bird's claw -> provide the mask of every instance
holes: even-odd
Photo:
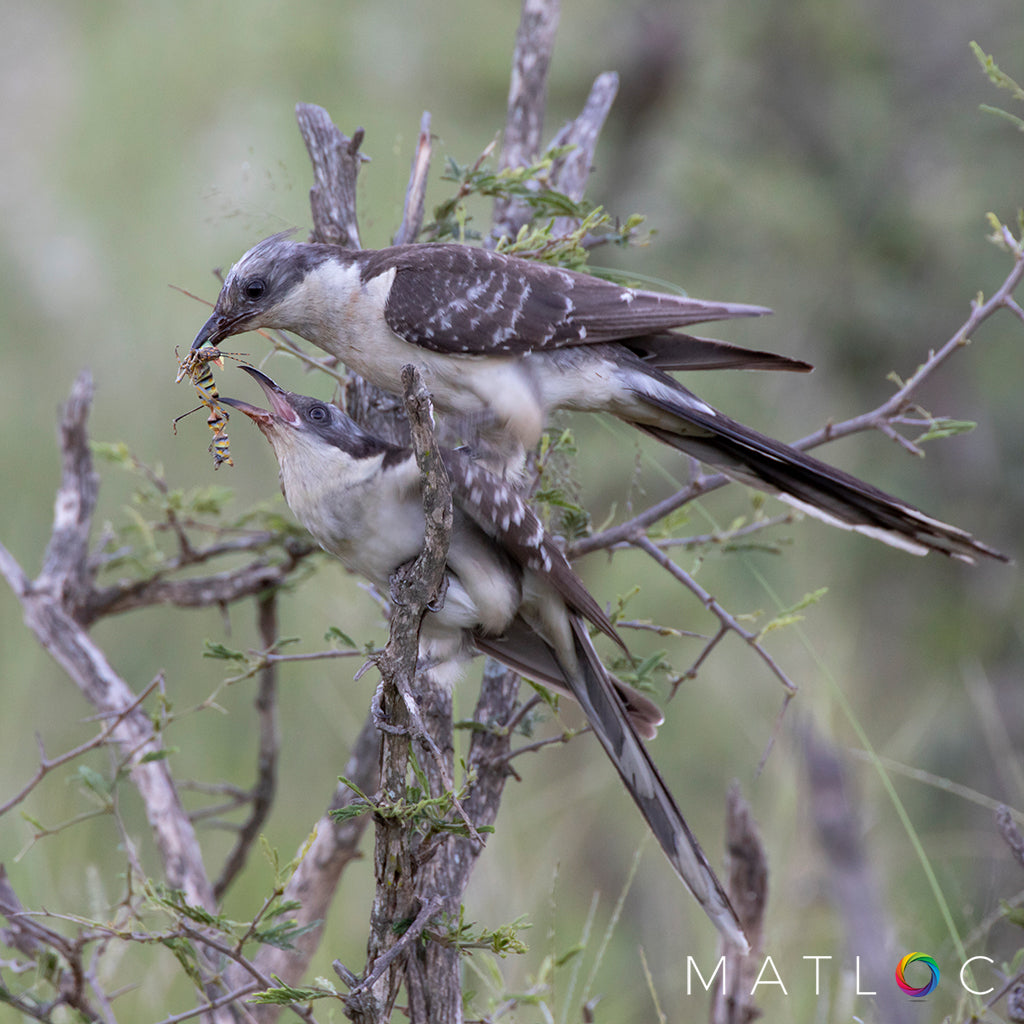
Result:
[[[434,597],[427,603],[427,610],[434,613],[440,612],[444,608],[445,599],[449,583],[449,578],[446,572],[442,578]]]
[[[395,607],[404,607],[409,603],[400,592],[403,586],[408,582],[409,574],[416,562],[408,562],[398,567],[390,577],[388,583],[389,599]],[[445,573],[436,592],[426,605],[426,610],[435,613],[443,609],[449,581]]]

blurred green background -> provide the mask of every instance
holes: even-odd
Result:
[[[7,1],[0,16],[0,320],[1,540],[33,575],[47,539],[58,468],[55,411],[83,366],[97,378],[92,436],[126,442],[175,486],[230,485],[238,508],[277,496],[276,469],[265,443],[240,422],[231,429],[236,468],[213,472],[202,416],[169,428],[191,399],[175,382],[175,346],[186,348],[208,312],[171,285],[213,301],[214,275],[267,233],[308,224],[309,163],[292,114],[297,100],[325,105],[344,132],[366,127],[359,205],[363,245],[384,246],[398,222],[421,110],[431,111],[436,153],[430,201],[449,194],[439,175],[445,154],[469,164],[502,128],[518,6],[515,2],[92,3]],[[546,138],[578,111],[596,73],[619,70],[623,89],[597,153],[590,197],[620,215],[643,212],[656,233],[647,247],[594,258],[685,287],[693,295],[771,305],[773,318],[723,327],[718,335],[813,361],[812,377],[709,374],[688,383],[736,417],[786,440],[872,407],[961,324],[977,291],[994,292],[1011,265],[985,238],[987,210],[1012,223],[1024,199],[1022,136],[978,104],[1011,105],[984,77],[967,44],[974,38],[1020,81],[1024,26],[1019,0],[852,0],[621,4],[608,0],[565,0],[551,77]],[[794,724],[810,721],[844,745],[859,746],[845,704],[881,754],[1024,809],[1021,590],[1018,568],[915,559],[811,522],[774,532],[785,553],[711,554],[698,579],[734,612],[769,616],[823,585],[830,591],[799,627],[774,634],[766,644],[801,689],[763,772],[755,774],[783,696],[760,660],[731,637],[675,698],[653,753],[716,863],[726,786],[737,777],[765,832],[772,868],[767,944],[790,990],[762,989],[769,1018],[831,1020],[872,1014],[838,966],[845,947],[809,816]],[[490,926],[529,914],[529,955],[500,964],[512,989],[524,989],[546,956],[576,942],[594,891],[601,893],[594,930],[604,928],[643,830],[594,743],[584,740],[523,759],[468,897],[467,918]],[[824,455],[1021,559],[1023,325],[1004,312],[920,396],[930,412],[979,421],[975,432],[929,446],[920,461],[877,434],[833,445]],[[638,948],[669,1021],[703,1018],[704,997],[686,995],[685,957],[713,958],[714,934],[650,843],[594,985],[600,1021],[655,1019]],[[281,794],[266,838],[289,858],[325,805],[377,680],[348,666],[285,672]],[[93,735],[89,708],[23,628],[18,603],[0,586],[0,801],[25,784],[36,764],[35,732],[53,755]],[[979,804],[898,775],[894,781],[963,936],[1021,890],[1024,881]],[[220,615],[155,610],[103,622],[93,632],[125,679],[140,688],[162,669],[176,711],[199,704],[225,674],[201,653],[204,638],[255,646],[251,607]],[[852,761],[867,841],[896,948],[932,953],[945,972],[928,1014],[951,1012],[959,993],[952,943],[909,838],[872,767]],[[26,904],[101,916],[118,894],[123,861],[115,825],[104,816],[25,849],[32,828],[10,815],[0,825],[0,857]],[[578,421],[580,493],[597,522],[668,494],[687,474],[682,460],[613,424]],[[177,776],[248,784],[255,760],[251,682],[221,692],[217,711],[185,717],[170,730]],[[339,568],[328,566],[287,600],[281,630],[314,650],[332,622],[362,641],[384,636],[375,607]],[[629,556],[580,564],[603,601],[643,584],[629,613],[708,633],[715,625],[695,600],[651,571],[651,562]],[[119,1001],[123,1019],[155,1019],[191,1004],[169,954],[130,952],[109,983],[142,985]],[[365,861],[350,870],[313,975],[362,965],[372,870]],[[71,774],[48,779],[24,805],[28,814],[52,826],[91,806]],[[749,514],[751,496],[736,486],[693,509],[693,533]],[[133,480],[105,466],[97,523],[125,524]],[[226,904],[236,918],[253,915],[272,876],[258,856]],[[267,368],[289,386],[328,395],[331,388],[278,357]],[[1007,959],[1018,946],[1012,928],[999,924],[970,950]],[[804,955],[835,955],[825,992],[815,999]],[[155,870],[138,806],[126,791],[123,813]],[[670,652],[680,670],[701,650],[691,639]],[[252,396],[230,369],[218,376],[223,392]],[[262,358],[266,343],[252,335],[231,346]],[[463,714],[473,706],[472,669],[457,696]],[[229,840],[214,836],[208,846],[213,874]],[[664,644],[637,636],[641,654]]]

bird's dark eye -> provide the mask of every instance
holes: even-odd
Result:
[[[308,412],[308,416],[309,420],[315,423],[326,423],[330,418],[330,414],[326,406],[320,404],[311,406]]]
[[[262,279],[257,278],[248,280],[243,286],[243,291],[246,297],[252,300],[256,300],[262,297],[266,289],[266,284]]]

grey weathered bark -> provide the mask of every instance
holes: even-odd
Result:
[[[301,103],[296,106],[296,117],[308,149],[314,172],[314,184],[310,189],[313,229],[310,240],[326,242],[353,248],[360,248],[356,209],[356,182],[360,165],[368,159],[359,152],[364,133],[360,127],[350,139],[339,133],[325,110],[315,105]]]
[[[598,76],[593,84],[581,114],[558,131],[550,143],[550,148],[570,146],[568,152],[556,160],[552,168],[552,178],[558,182],[560,190],[578,202],[583,198],[590,175],[598,139],[618,92],[619,76],[613,72],[605,72]],[[555,236],[568,233],[576,226],[568,218],[560,217],[555,220],[552,231]]]
[[[500,165],[502,169],[527,165],[535,159],[540,151],[547,92],[547,79],[560,13],[560,0],[523,0],[521,18],[514,49],[505,127]],[[493,218],[492,237],[515,237],[519,228],[530,219],[529,206],[521,200],[509,199],[496,200]]]
[[[392,581],[393,597],[389,642],[377,662],[382,679],[377,708],[383,719],[379,800],[387,805],[406,803],[411,742],[416,740],[418,765],[428,781],[430,796],[440,796],[452,786],[451,696],[426,673],[417,672],[419,626],[428,607],[441,598],[452,520],[450,485],[432,432],[430,400],[417,374],[410,366],[403,376],[412,441],[423,480],[425,529],[424,548],[415,561]],[[434,965],[442,949],[435,943],[408,942],[402,957],[388,958],[389,951],[400,941],[399,926],[418,919],[427,907],[423,928],[439,914],[457,913],[460,896],[444,889],[422,840],[419,825],[403,815],[381,814],[376,817],[375,869],[376,883],[365,975],[346,1000],[347,1012],[354,1021],[374,1024],[388,1020],[403,981],[409,996],[409,1017],[414,1022],[457,1020],[462,999],[457,961],[438,970]]]
[[[111,666],[105,656],[73,616],[72,608],[85,602],[88,538],[99,484],[88,446],[86,423],[94,389],[90,374],[82,373],[74,383],[61,420],[63,475],[55,506],[54,527],[41,575],[30,582],[4,550],[0,559],[0,566],[22,604],[25,621],[93,707],[104,717],[116,717],[136,705],[136,694]],[[140,791],[170,885],[183,891],[188,901],[212,910],[216,906],[196,835],[180,803],[165,760],[152,758],[163,746],[148,715],[137,707],[116,726],[112,737],[128,761],[133,782]]]

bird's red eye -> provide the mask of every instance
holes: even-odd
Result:
[[[259,299],[264,293],[266,289],[265,282],[260,278],[248,280],[243,286],[243,291],[246,297],[253,300]]]

